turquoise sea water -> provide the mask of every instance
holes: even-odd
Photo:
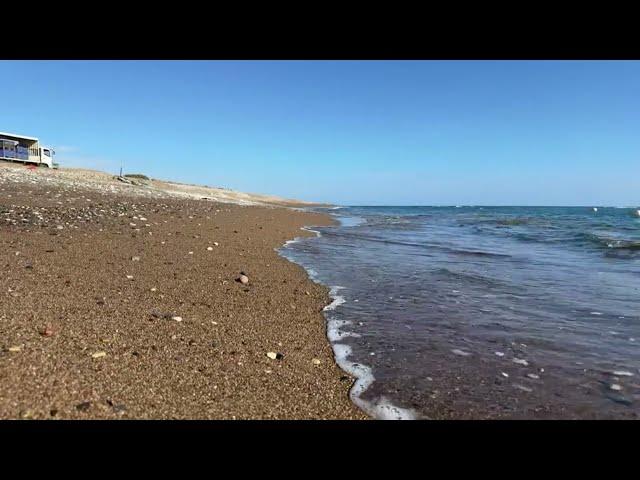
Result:
[[[334,348],[342,365],[362,377],[353,397],[375,416],[386,417],[380,406],[396,406],[397,417],[424,418],[635,418],[640,411],[640,223],[636,208],[592,207],[347,207],[328,211],[340,221],[339,227],[312,227],[320,236],[289,243],[281,254],[307,268],[314,279],[331,287],[335,302],[326,312]]]

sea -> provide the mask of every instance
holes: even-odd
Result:
[[[412,206],[407,207],[356,206],[316,209],[333,215],[337,225],[305,228],[316,234],[291,240],[280,249],[281,255],[305,268],[313,280],[329,287],[332,303],[325,308],[328,335],[338,364],[357,379],[350,393],[352,400],[372,417],[380,419],[600,419],[637,418],[640,414],[640,215],[637,207],[624,208],[595,206],[570,207]]]

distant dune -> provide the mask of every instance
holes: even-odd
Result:
[[[182,197],[212,200],[227,203],[246,205],[268,205],[293,207],[332,206],[328,204],[309,202],[293,199],[289,199],[268,195],[240,192],[224,188],[202,186],[150,178],[146,180],[137,176],[119,177],[101,171],[78,168],[67,168],[63,167],[53,170],[38,168],[29,171],[25,165],[18,163],[0,162],[0,168],[6,168],[13,171],[15,175],[29,174],[38,176],[49,182],[66,184],[100,190],[127,190],[134,194],[157,196],[165,195],[173,197]]]

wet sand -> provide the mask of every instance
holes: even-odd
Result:
[[[335,365],[321,309],[330,302],[327,289],[310,281],[302,268],[281,258],[276,251],[287,239],[309,234],[299,229],[306,224],[328,224],[330,217],[276,207],[230,205],[207,200],[165,197],[161,194],[82,187],[82,180],[70,185],[41,181],[38,171],[27,174],[27,168],[0,165],[0,263],[4,269],[0,281],[0,418],[73,419],[91,418],[106,419],[366,419],[347,396],[354,380]],[[242,271],[250,280],[246,286],[236,280]],[[268,351],[280,354],[276,360],[267,357]]]

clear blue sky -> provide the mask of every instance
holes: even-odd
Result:
[[[154,177],[341,204],[640,205],[640,62],[550,61],[333,61],[177,62],[162,61],[0,61],[0,130],[32,135],[57,148],[57,159],[62,165],[94,167],[116,173],[122,162],[127,173],[145,173]]]

